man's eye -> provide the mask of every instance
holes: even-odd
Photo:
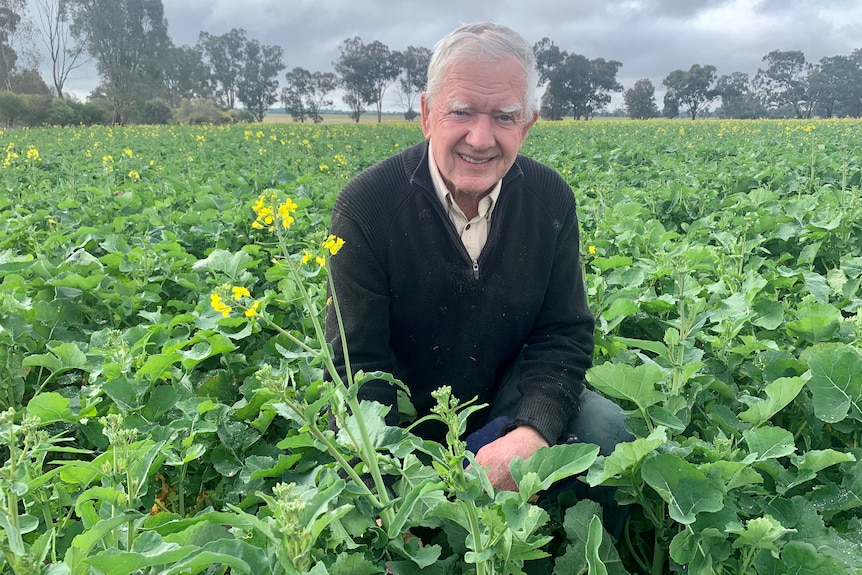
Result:
[[[509,122],[513,120],[514,116],[506,114],[502,114],[498,116],[498,120],[502,122]]]

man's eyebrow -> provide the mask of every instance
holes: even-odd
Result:
[[[523,111],[523,106],[519,103],[513,103],[513,104],[496,109],[493,112],[495,113],[517,115]],[[456,100],[449,101],[449,110],[456,111],[469,111],[475,108],[469,104]]]

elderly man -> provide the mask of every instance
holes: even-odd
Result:
[[[331,232],[345,240],[344,247],[332,261],[331,272],[342,315],[351,369],[389,372],[409,386],[414,406],[421,417],[435,404],[430,391],[449,384],[455,396],[493,404],[494,421],[470,421],[469,433],[481,430],[468,442],[496,488],[515,489],[508,467],[513,457],[529,458],[538,448],[570,439],[572,429],[584,428],[583,381],[593,348],[594,319],[587,305],[579,255],[579,231],[572,188],[553,170],[518,153],[538,115],[535,94],[537,75],[532,50],[518,34],[503,25],[482,23],[460,27],[436,45],[428,70],[428,87],[421,100],[422,126],[426,141],[370,168],[351,181],[338,196],[332,215]],[[388,421],[397,422],[396,389],[383,381],[365,384],[359,397],[392,406]],[[327,331],[340,369],[345,367],[336,319],[328,314]],[[443,439],[442,428],[417,430],[428,439]],[[586,399],[593,405],[605,401],[593,394]]]

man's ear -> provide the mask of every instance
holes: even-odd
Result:
[[[538,120],[539,114],[537,110],[532,116],[525,124],[522,129],[521,140],[521,146],[525,141],[528,133],[533,124]]]
[[[430,138],[429,131],[430,126],[429,123],[429,107],[427,99],[427,92],[422,92],[420,98],[420,102],[421,122],[423,133],[426,139]]]

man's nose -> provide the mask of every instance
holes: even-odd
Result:
[[[485,149],[494,146],[493,123],[493,118],[487,114],[475,114],[472,121],[467,135],[466,142],[472,147],[476,149]]]

